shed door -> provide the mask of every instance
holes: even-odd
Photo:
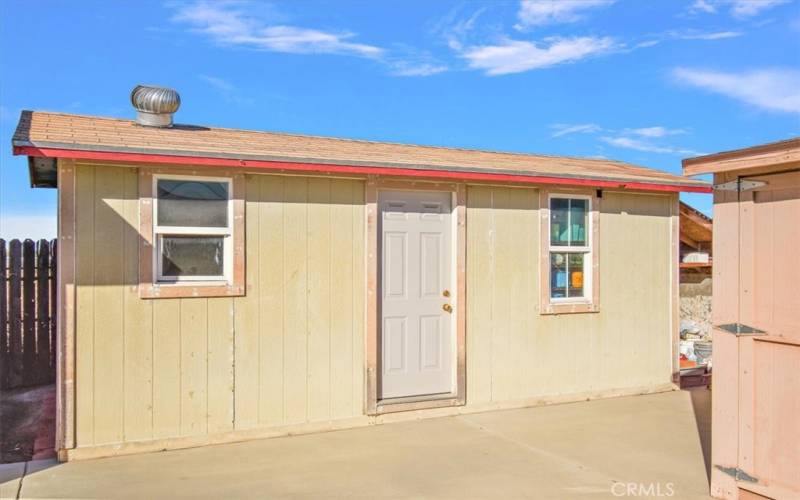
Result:
[[[739,337],[738,363],[739,367],[739,468],[757,479],[764,488],[760,491],[776,498],[800,495],[800,419],[798,413],[800,406],[800,294],[797,287],[800,282],[800,171],[748,177],[742,180],[765,182],[763,186],[742,192],[739,207],[739,314],[741,323],[763,330],[765,335]]]
[[[451,281],[453,262],[451,212],[451,194],[440,192],[386,191],[379,194],[380,216],[379,242],[381,259],[380,304],[381,330],[379,395],[381,399],[451,393],[453,389],[453,372],[455,351],[452,324],[452,289]]]

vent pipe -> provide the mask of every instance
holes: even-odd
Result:
[[[131,92],[130,99],[133,106],[137,111],[137,116],[136,121],[141,125],[155,127],[171,127],[173,124],[173,115],[178,109],[181,103],[179,94],[173,89],[162,87],[143,85],[137,85]]]

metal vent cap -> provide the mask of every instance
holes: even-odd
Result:
[[[131,92],[130,99],[133,106],[137,111],[136,122],[144,126],[163,127],[171,127],[173,123],[173,114],[179,109],[181,101],[178,92],[170,88],[146,85],[137,85]]]

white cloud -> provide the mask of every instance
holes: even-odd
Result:
[[[755,16],[764,11],[786,3],[789,0],[733,0],[732,2],[731,11],[732,15],[739,18],[743,18]]]
[[[382,63],[388,67],[394,76],[428,76],[447,71],[448,67],[436,61],[429,55],[410,50],[401,51],[400,55],[376,45],[354,42],[355,34],[347,31],[334,32],[285,24],[285,19],[271,10],[269,4],[252,3],[239,0],[220,0],[216,2],[197,0],[189,3],[177,4],[176,12],[171,21],[188,25],[193,32],[202,34],[221,46],[236,46],[265,51],[298,54],[335,54],[368,58]],[[241,97],[238,91],[227,82],[217,77],[200,75],[202,79],[220,91],[227,100],[243,104],[253,102]]]
[[[714,4],[707,0],[696,0],[690,8],[690,12],[696,12],[715,13],[717,9]]]
[[[619,136],[621,137],[602,137],[603,141],[612,146],[644,152],[666,154],[674,154],[699,156],[703,154],[692,150],[667,146],[661,146],[633,138]]]
[[[746,103],[767,110],[795,113],[800,113],[800,71],[792,69],[777,69],[763,70],[735,73],[692,68],[676,68],[673,72],[674,77],[680,82],[708,90]]]
[[[394,68],[392,74],[399,76],[429,76],[441,73],[448,70],[448,66],[432,63],[415,63],[407,61],[398,61],[392,64]]]
[[[29,238],[34,240],[55,238],[57,234],[57,217],[54,215],[34,215],[12,214],[3,214],[0,218],[0,237],[7,241],[13,239],[22,239]]]
[[[671,129],[661,126],[653,126],[651,127],[625,129],[625,133],[636,135],[643,137],[654,138],[665,137],[667,136],[687,133],[684,129]]]
[[[219,2],[198,1],[180,5],[172,21],[191,25],[194,31],[204,34],[221,45],[237,45],[266,51],[303,54],[314,53],[342,54],[376,58],[383,54],[384,50],[376,46],[350,41],[356,35],[349,32],[329,32],[313,29],[287,25],[271,25],[265,20],[250,14],[242,8],[245,4],[238,2]]]
[[[551,137],[559,137],[571,134],[580,133],[592,134],[604,130],[599,126],[592,123],[585,124],[577,124],[573,125],[567,124],[554,124],[550,127],[555,130],[551,135]]]
[[[581,19],[581,11],[593,8],[608,6],[613,4],[615,0],[522,0],[517,16],[520,22],[514,27],[518,29],[525,29],[530,27],[550,24],[574,22]]]
[[[753,17],[758,15],[764,11],[768,10],[783,4],[788,3],[789,0],[696,0],[689,8],[689,12],[693,14],[702,13],[713,14],[719,12],[722,7],[726,7],[732,16],[741,19]]]
[[[675,38],[687,40],[716,40],[734,38],[742,36],[743,32],[733,31],[721,31],[719,32],[711,32],[703,33],[699,32],[677,33],[674,34]]]
[[[545,39],[545,44],[539,44],[535,42],[506,39],[500,43],[494,45],[476,46],[467,47],[461,52],[461,56],[468,60],[470,68],[483,70],[489,75],[499,75],[515,73],[550,67],[558,64],[574,62],[593,55],[597,55],[608,52],[615,48],[615,42],[609,37],[587,37],[565,38],[557,37]]]

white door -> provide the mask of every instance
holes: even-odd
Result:
[[[454,338],[451,326],[453,289],[451,285],[452,264],[451,241],[451,194],[443,192],[381,191],[379,197],[380,214],[381,302],[381,320],[380,351],[381,375],[379,383],[381,399],[449,393],[453,392]]]

